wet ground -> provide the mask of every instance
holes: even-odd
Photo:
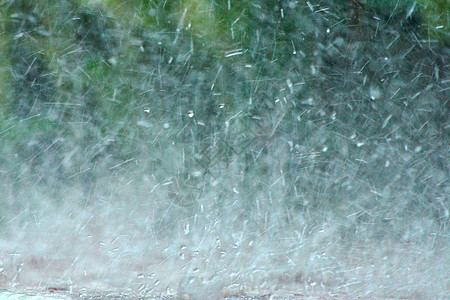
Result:
[[[43,291],[23,290],[12,291],[0,290],[0,300],[26,299],[29,300],[61,300],[65,299],[88,300],[98,300],[102,299],[115,300],[122,299],[141,300],[159,300],[192,299],[197,299],[192,297],[176,295],[158,296],[145,296],[139,295],[131,291],[118,292],[104,291],[79,291],[75,292],[63,291]],[[349,295],[339,295],[330,293],[329,295],[307,295],[297,294],[289,296],[264,295],[242,296],[231,296],[219,297],[212,295],[210,299],[245,300],[287,300],[310,299],[340,299],[349,298]]]

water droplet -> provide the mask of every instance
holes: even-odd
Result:
[[[371,87],[369,91],[371,101],[372,100],[376,100],[380,98],[381,97],[381,93],[379,88],[375,87]]]
[[[286,82],[287,85],[291,94],[294,93],[293,85],[291,80],[289,79],[287,79]]]
[[[15,40],[19,39],[24,36],[24,33],[22,32],[14,36],[14,40]]]
[[[112,57],[108,59],[108,61],[111,65],[116,66],[118,63],[118,61],[116,57]]]
[[[301,103],[305,105],[314,106],[314,99],[311,97],[307,99],[301,102]]]
[[[202,172],[200,171],[193,171],[192,174],[192,176],[196,177],[200,177],[202,174]]]

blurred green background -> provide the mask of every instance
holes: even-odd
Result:
[[[89,198],[102,182],[124,178],[145,186],[149,180],[162,186],[164,195],[189,212],[201,210],[202,199],[214,194],[217,207],[226,207],[238,193],[244,219],[253,213],[265,218],[259,211],[259,201],[285,207],[287,219],[299,212],[307,214],[332,212],[343,224],[343,237],[362,224],[376,224],[364,238],[392,235],[403,236],[411,216],[433,220],[433,226],[448,228],[449,162],[448,158],[449,120],[448,85],[449,29],[448,0],[390,1],[269,1],[193,1],[80,1],[9,0],[0,2],[0,165],[2,197],[0,207],[4,212],[22,208],[33,187],[42,190],[58,203],[68,186],[79,187],[84,198]],[[355,212],[353,220],[344,217]]]

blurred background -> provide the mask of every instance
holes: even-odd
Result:
[[[128,289],[143,297],[153,295],[172,295],[202,299],[211,297],[270,294],[424,298],[445,297],[449,292],[449,98],[449,0],[350,0],[346,1],[224,0],[135,1],[103,0],[5,0],[0,2],[0,288],[58,289],[63,291]]]

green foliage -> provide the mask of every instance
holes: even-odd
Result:
[[[2,52],[0,55],[0,107],[1,107],[0,111],[0,115],[2,119],[6,117],[6,112],[7,100],[10,96],[11,90],[10,90],[12,78],[11,79],[11,74],[9,71],[9,65],[6,52]],[[0,48],[5,49],[8,47],[8,42],[3,33],[0,37]]]
[[[448,45],[450,40],[449,33],[449,17],[448,8],[450,4],[449,0],[411,0],[389,1],[379,1],[373,0],[367,1],[367,5],[372,8],[373,7],[378,12],[386,16],[393,20],[400,19],[402,23],[406,23],[410,22],[415,23],[418,32],[422,35],[424,39],[432,40],[436,39]]]
[[[338,210],[342,203],[369,194],[371,190],[386,190],[384,201],[399,200],[388,193],[392,179],[385,171],[387,162],[400,167],[388,169],[396,174],[395,185],[403,186],[403,177],[418,184],[402,188],[401,207],[410,212],[411,203],[426,198],[419,166],[405,167],[413,158],[443,172],[444,168],[429,157],[442,152],[442,144],[432,146],[436,139],[444,140],[448,135],[442,127],[448,109],[445,105],[442,82],[447,75],[445,56],[445,35],[434,44],[427,40],[438,31],[426,29],[444,22],[444,6],[434,1],[315,1],[195,1],[6,1],[2,7],[3,22],[0,43],[8,50],[0,54],[1,137],[9,142],[2,149],[10,157],[16,151],[15,163],[23,166],[29,176],[45,173],[46,162],[55,162],[57,169],[50,172],[50,183],[78,180],[83,183],[99,177],[126,173],[134,168],[130,162],[140,160],[139,170],[161,181],[176,182],[167,192],[186,207],[195,208],[193,187],[207,189],[227,176],[229,183],[217,188],[219,197],[225,198],[238,192],[245,200],[242,205],[253,207],[253,198],[281,197],[288,208],[304,211],[323,209]],[[415,150],[420,144],[426,156],[405,149],[406,143]],[[174,164],[169,161],[172,156],[178,161]],[[365,184],[353,184],[356,178]],[[439,196],[440,189],[431,192]]]

